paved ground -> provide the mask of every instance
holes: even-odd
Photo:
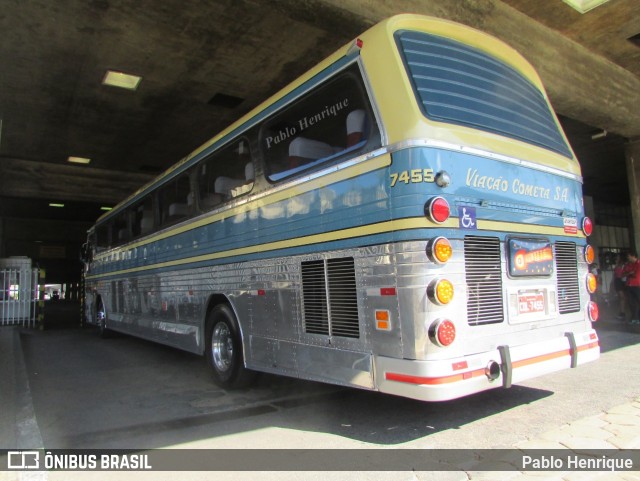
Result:
[[[611,406],[601,406],[593,413],[583,417],[578,413],[573,417],[575,421],[550,428],[532,439],[515,443],[511,447],[519,450],[542,449],[561,449],[579,453],[593,449],[614,449],[623,450],[635,459],[637,469],[640,453],[640,379],[622,380],[637,386],[635,399]],[[33,410],[31,389],[26,371],[19,329],[0,327],[0,448],[31,448],[44,446],[38,423],[45,423],[48,427],[61,419],[48,419],[46,414],[40,416],[37,423]],[[399,480],[515,480],[563,480],[640,481],[640,470],[620,472],[587,472],[553,471],[522,472],[517,470],[505,471],[475,471],[471,469],[466,471],[436,472],[317,472],[294,473],[288,472],[184,473],[179,479],[245,479],[259,475],[260,479],[272,480],[291,479],[315,479],[326,481],[335,479],[364,480],[383,479],[392,481]],[[145,479],[176,479],[174,474],[162,472],[146,473],[82,473],[48,472],[21,473],[0,471],[0,481],[32,479],[67,480],[75,476],[79,479]],[[605,317],[597,326],[601,331],[614,330],[629,333],[630,348],[637,340],[638,329],[613,320],[605,312]],[[151,398],[146,405],[132,406],[140,420],[141,432],[137,434],[143,438],[153,433],[151,420],[145,420],[145,412],[158,409]],[[74,392],[56,392],[55,404],[68,403],[70,415],[82,416],[81,406],[74,406]],[[58,321],[49,323],[48,330],[76,324],[71,306]],[[213,387],[211,392],[197,399],[230,396],[228,402],[237,406],[243,396],[218,391]],[[140,381],[165,383],[165,391],[171,376],[170,367],[173,350],[167,349],[166,379]],[[279,399],[277,393],[269,392],[273,398],[269,405],[291,402],[284,393]],[[69,446],[85,446],[80,433],[69,438]],[[200,359],[194,356],[192,376],[201,376]],[[246,410],[214,414],[225,416],[252,415]],[[194,442],[176,447],[211,448],[201,443]],[[319,386],[316,396],[322,396],[332,391]],[[105,420],[87,420],[89,433],[91,423],[98,425]],[[112,426],[112,431],[102,432],[106,436],[118,431],[119,426]],[[97,359],[82,359],[77,362],[99,363]],[[229,445],[235,448],[243,447],[241,442]],[[264,385],[265,394],[273,387]],[[195,418],[191,421],[196,424],[204,420]],[[248,409],[265,409],[260,407],[244,406]],[[100,399],[99,393],[95,393],[95,403]],[[127,349],[122,349],[122,356],[127,356]],[[95,443],[96,437],[84,439]],[[277,384],[277,388],[282,389],[283,384]],[[183,429],[190,426],[174,426]],[[308,447],[300,443],[300,448]],[[42,336],[41,343],[47,336]]]

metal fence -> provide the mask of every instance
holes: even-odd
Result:
[[[36,327],[38,320],[38,305],[39,291],[38,284],[39,272],[37,268],[22,269],[2,268],[0,271],[0,326],[11,325],[19,325],[25,327]]]

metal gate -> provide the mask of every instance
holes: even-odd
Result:
[[[37,323],[38,297],[39,292],[38,287],[38,268],[31,268],[30,261],[28,266],[17,268],[0,267],[0,326],[9,325],[18,325],[26,327],[36,327]]]

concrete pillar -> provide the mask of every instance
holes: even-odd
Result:
[[[4,228],[4,218],[0,216],[0,258],[6,257],[5,256],[5,249]]]
[[[631,246],[635,248],[636,252],[640,252],[640,138],[631,139],[625,146],[625,152],[631,211],[633,225],[630,230],[631,242]]]

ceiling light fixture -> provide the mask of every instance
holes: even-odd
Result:
[[[594,140],[596,140],[604,138],[608,135],[608,132],[605,130],[603,130],[591,135],[591,139]]]
[[[563,1],[582,14],[583,14],[609,1],[610,0],[563,0]]]
[[[101,205],[100,210],[104,211],[108,211],[107,212],[112,210],[112,207],[105,206],[102,206]]]
[[[111,70],[107,70],[107,71],[102,81],[102,84],[134,91],[136,90],[142,78],[142,77],[121,72]]]
[[[63,208],[64,206],[64,204],[62,203],[50,203],[48,204],[50,207]]]
[[[88,158],[72,156],[69,156],[67,160],[68,162],[86,165],[90,163],[92,159]]]

